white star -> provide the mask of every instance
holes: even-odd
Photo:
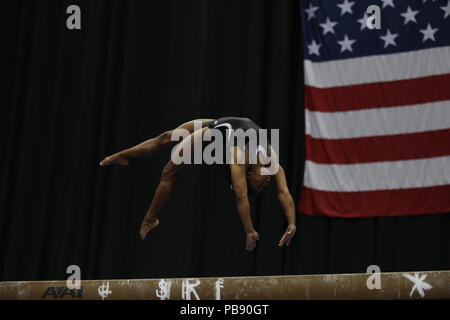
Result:
[[[408,5],[406,12],[400,14],[405,18],[404,23],[405,26],[409,21],[417,23],[415,16],[420,12],[418,11],[413,11]]]
[[[315,11],[316,11],[320,8],[312,6],[311,2],[309,8],[305,9],[305,10],[307,14],[308,15],[307,20],[309,20],[313,18],[315,18]]]
[[[414,283],[414,285],[410,293],[410,298],[416,289],[422,298],[425,296],[424,290],[428,290],[432,289],[432,286],[424,281],[426,279],[427,275],[426,274],[422,275],[419,279],[419,273],[415,271],[414,276],[407,274],[403,274],[403,276],[410,280],[410,281]]]
[[[355,40],[349,39],[347,35],[345,35],[343,40],[342,41],[338,41],[339,45],[341,45],[341,53],[347,50],[353,53],[352,44],[357,41]]]
[[[320,56],[319,50],[321,46],[321,44],[315,42],[317,41],[313,40],[312,39],[312,43],[308,45],[309,56],[315,54],[319,56]]]
[[[341,10],[341,16],[347,13],[353,14],[351,7],[353,6],[355,2],[348,2],[348,0],[344,0],[344,2],[340,4],[337,4],[338,8],[339,6]]]
[[[381,0],[383,3],[382,9],[383,7],[383,9],[388,6],[392,6],[393,8],[395,7],[393,3],[394,0]]]
[[[337,24],[337,22],[332,22],[327,16],[326,22],[324,23],[319,24],[323,29],[323,35],[328,34],[326,33],[330,32],[334,34],[334,28]]]
[[[361,19],[357,20],[361,25],[361,26],[360,30],[364,30],[367,26],[367,21],[368,17],[367,13],[364,13],[364,15]]]
[[[438,28],[434,29],[431,26],[429,22],[426,29],[421,29],[420,32],[424,35],[423,42],[424,42],[428,39],[435,41],[435,39],[434,35],[438,30]]]
[[[442,7],[439,7],[446,12],[445,13],[444,19],[448,17],[449,15],[450,17],[450,0],[448,0],[448,2],[446,6]]]
[[[385,42],[384,44],[384,48],[388,47],[390,45],[396,46],[395,39],[397,36],[398,38],[398,34],[391,34],[390,30],[388,29],[386,34],[387,35],[379,37]]]

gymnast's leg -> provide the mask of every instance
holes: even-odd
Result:
[[[162,171],[161,178],[159,184],[155,193],[151,204],[145,216],[141,226],[139,234],[141,239],[145,239],[147,233],[152,229],[159,225],[159,220],[157,219],[157,215],[163,205],[168,199],[172,193],[176,183],[177,177],[180,172],[185,164],[175,165],[170,159]]]
[[[180,141],[172,141],[171,137],[174,130],[170,130],[165,132],[154,138],[145,141],[133,147],[121,151],[107,157],[100,162],[100,166],[107,166],[111,164],[118,164],[126,166],[129,164],[130,159],[142,157],[148,157],[156,154],[161,151],[178,143]],[[207,122],[213,121],[215,119],[197,119],[199,120],[194,120],[184,123],[175,129],[187,129],[191,134],[194,130],[194,125],[195,121],[199,121],[202,125]]]
[[[159,221],[157,216],[161,208],[169,198],[173,191],[179,174],[187,164],[182,163],[180,164],[174,164],[171,159],[168,161],[162,172],[160,181],[150,206],[144,218],[139,232],[141,239],[144,239],[149,231],[159,225]],[[202,136],[208,128],[207,126],[192,133],[180,143],[177,147],[176,153],[182,155],[183,150],[187,148],[191,148],[190,151],[194,150],[194,143],[195,137]],[[191,152],[191,156],[193,156],[193,152]]]

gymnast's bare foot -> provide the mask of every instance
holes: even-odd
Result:
[[[148,232],[153,229],[159,225],[159,221],[157,218],[153,218],[149,220],[144,219],[144,220],[141,226],[139,234],[141,239],[144,240]]]
[[[116,153],[112,155],[107,157],[100,162],[100,166],[107,166],[111,164],[119,164],[125,166],[127,166],[129,163],[129,159],[123,155],[119,153]]]

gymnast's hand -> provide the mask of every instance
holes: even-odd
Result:
[[[288,246],[290,243],[292,238],[295,234],[296,230],[296,228],[295,224],[289,224],[286,231],[282,237],[279,242],[279,245],[280,247],[286,244]]]
[[[256,246],[256,241],[259,240],[259,234],[255,231],[251,231],[253,232],[248,232],[246,236],[246,244],[245,249],[249,251],[253,251]]]

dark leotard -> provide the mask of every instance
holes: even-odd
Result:
[[[233,138],[233,141],[229,142],[229,145],[237,146],[246,151],[249,155],[249,159],[255,159],[256,155],[260,152],[265,159],[270,153],[270,138],[266,132],[267,141],[260,140],[260,133],[261,127],[248,118],[230,117],[224,117],[206,123],[202,126],[212,129],[216,129],[222,132],[224,147],[224,163],[226,163],[226,156],[225,147],[228,139]],[[232,136],[232,132],[235,136],[238,129],[242,129],[242,131],[247,133],[244,141],[240,141]],[[225,175],[232,188],[230,170],[229,164],[224,164],[223,167],[225,170]],[[254,130],[254,132],[250,131]]]

